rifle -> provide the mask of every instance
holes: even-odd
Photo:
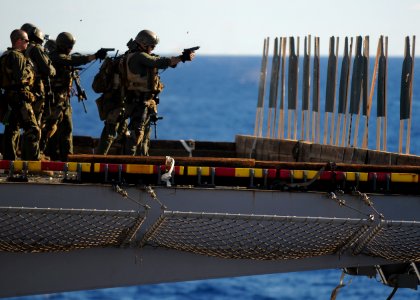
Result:
[[[87,100],[87,96],[85,90],[81,87],[80,78],[79,72],[80,68],[73,68],[72,75],[72,77],[76,86],[76,95],[78,99],[78,102],[82,102],[82,103],[85,113],[87,113],[87,110],[85,105],[84,100]]]
[[[157,137],[157,122],[158,120],[162,120],[163,118],[164,117],[160,117],[156,114],[158,113],[152,113],[150,116],[150,124],[154,126],[155,132],[155,140]]]
[[[52,90],[51,81],[49,75],[46,79],[47,87],[48,90],[47,91],[46,96],[47,110],[49,116],[51,112],[51,104],[55,104],[54,94]]]

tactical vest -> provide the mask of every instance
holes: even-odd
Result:
[[[139,74],[131,72],[129,66],[129,62],[131,57],[137,53],[135,52],[127,55],[126,60],[125,58],[126,86],[127,90],[131,91],[135,91],[156,94],[162,91],[164,87],[162,83],[158,74],[158,68],[147,68],[146,75],[142,76]]]
[[[58,58],[61,54],[57,52],[50,53],[50,57],[56,72],[55,76],[51,78],[51,85],[53,88],[54,92],[60,93],[67,94],[69,93],[73,85],[73,79],[72,75],[74,70],[72,66],[66,66],[58,64],[57,65]]]
[[[1,76],[0,80],[0,87],[7,89],[12,89],[29,87],[30,89],[34,84],[35,74],[34,70],[34,66],[30,59],[26,58],[23,53],[13,49],[9,49],[4,52],[0,59]],[[10,67],[9,56],[13,53],[17,53],[21,58],[24,62],[25,67],[22,73],[23,75],[19,82],[15,81],[13,74],[13,69],[11,65]]]

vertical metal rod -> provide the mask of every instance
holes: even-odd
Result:
[[[368,146],[368,120],[369,120],[372,103],[375,86],[377,77],[378,65],[379,60],[381,53],[381,39],[379,39],[378,42],[376,55],[373,73],[372,75],[371,88],[370,86],[369,96],[366,109],[366,121],[365,130],[362,142],[362,148],[367,148]]]
[[[343,130],[342,138],[341,142],[341,146],[346,146],[345,143],[348,132],[347,123],[349,117],[351,116],[348,103],[349,101],[349,96],[350,78],[352,63],[351,64],[352,60],[353,40],[353,36],[352,38],[351,36],[350,43],[349,64],[347,78],[347,92],[345,96],[345,103],[344,107],[345,107],[344,111]]]
[[[362,85],[361,86],[361,91],[363,91],[363,93],[360,92],[359,102],[359,107],[356,119],[354,134],[353,146],[357,148],[358,142],[358,135],[360,119],[360,105],[364,106],[364,99],[366,94],[367,96],[367,82],[368,74],[366,74],[366,61],[368,50],[368,37],[365,37],[363,45],[363,54],[361,62],[362,62],[360,66],[362,69],[360,70],[362,75],[361,80],[358,84]]]
[[[412,106],[412,95],[414,76],[414,72],[415,52],[415,44],[416,36],[412,36],[412,52],[411,56],[412,58],[411,75],[410,82],[409,95],[410,115],[408,119],[407,129],[406,148],[406,154],[409,154],[410,152],[411,129],[411,118],[412,112],[411,114]]]
[[[337,122],[336,131],[335,145],[338,146],[339,142],[341,127],[342,116],[345,114],[345,103],[348,86],[347,85],[347,78],[349,65],[348,46],[348,37],[346,37],[344,43],[344,48],[341,68],[340,77],[339,87],[338,100]]]
[[[266,137],[272,137],[274,132],[275,124],[275,113],[277,105],[278,83],[278,69],[279,64],[278,45],[278,38],[275,38],[274,43],[273,55],[272,62],[271,75],[269,95],[269,107],[267,125],[267,132]]]
[[[295,131],[293,136],[296,140],[296,124],[297,116],[296,112],[297,106],[297,101],[298,79],[298,57],[296,54],[295,48],[294,37],[290,37],[289,53],[288,78],[288,132],[287,136],[289,140],[291,137],[291,121],[292,111],[294,111],[294,125]],[[298,40],[298,47],[299,45],[299,38]]]
[[[324,129],[323,144],[331,143],[331,140],[333,128],[330,129],[328,125],[328,121],[330,114],[333,121],[334,117],[335,95],[336,72],[337,68],[337,57],[335,51],[335,44],[336,44],[334,36],[331,36],[329,44],[329,54],[327,72],[326,94],[325,103]],[[335,124],[332,120],[332,126]]]
[[[314,46],[313,72],[313,84],[312,107],[312,142],[320,143],[320,118],[319,114],[320,108],[320,100],[319,102],[320,94],[320,53],[319,48],[320,38],[315,36],[314,41],[315,45]]]
[[[286,53],[287,39],[286,37],[282,37],[280,38],[281,50],[281,86],[279,112],[278,134],[277,135],[278,138],[283,139],[284,137],[284,110],[285,88],[285,73]]]
[[[263,54],[261,67],[259,87],[259,90],[257,106],[256,117],[254,131],[254,136],[262,136],[263,113],[264,102],[265,90],[266,79],[267,69],[268,51],[269,45],[269,40],[268,36],[265,40],[264,38]]]
[[[385,58],[386,62],[385,73],[385,88],[384,107],[384,118],[383,123],[384,121],[383,127],[384,125],[383,132],[383,150],[386,151],[387,151],[387,90],[388,70],[388,38],[386,35],[385,40]]]
[[[338,59],[339,41],[339,37],[337,37],[336,40],[335,60],[335,66],[334,83],[333,87],[334,87],[333,107],[332,116],[332,120],[330,134],[330,142],[329,142],[332,146],[333,142],[333,136],[335,124],[335,108],[336,88],[337,75],[338,65]]]
[[[300,37],[297,37],[296,57],[296,71],[295,94],[295,99],[294,122],[294,140],[297,140],[297,132],[298,114],[298,108],[297,104],[298,98],[298,89],[299,67],[299,57],[300,41]]]
[[[301,139],[309,140],[309,124],[310,120],[309,111],[310,86],[310,55],[311,35],[307,36],[309,37],[305,37],[304,44],[303,72],[302,81],[302,104],[301,109],[302,107],[301,122]]]

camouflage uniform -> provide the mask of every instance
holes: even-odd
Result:
[[[104,127],[101,134],[99,143],[97,151],[98,154],[106,155],[115,139],[117,138],[121,140],[123,145],[125,144],[125,140],[127,129],[127,119],[125,116],[125,111],[123,97],[122,97],[120,89],[112,90],[113,91],[103,93],[102,98],[103,103],[101,108],[105,117],[104,123]]]
[[[128,126],[130,133],[127,144],[126,150],[126,154],[133,155],[148,155],[150,140],[150,116],[157,113],[157,104],[155,100],[159,92],[163,90],[163,86],[158,75],[158,69],[165,69],[171,66],[171,58],[165,57],[161,57],[141,51],[137,51],[127,55],[126,63],[127,83],[126,112],[130,119],[130,122]]]
[[[41,45],[31,41],[28,47],[25,52],[25,56],[29,57],[35,66],[36,73],[34,89],[33,91],[36,97],[36,99],[33,105],[34,112],[41,128],[43,127],[41,122],[44,110],[46,95],[45,89],[50,89],[49,78],[55,76],[56,72],[54,67],[50,59],[46,53]]]
[[[39,141],[41,134],[31,103],[36,99],[31,90],[33,87],[35,74],[32,62],[24,56],[22,52],[13,48],[9,48],[1,57],[1,71],[3,75],[2,86],[5,91],[5,95],[9,108],[8,116],[2,121],[6,124],[4,132],[4,159],[9,160],[16,160],[17,156],[17,149],[19,133],[19,129],[23,128],[22,150],[21,157],[24,160],[39,160]]]
[[[67,155],[73,153],[73,149],[72,132],[73,128],[72,121],[72,108],[70,102],[70,93],[73,81],[72,74],[75,67],[86,64],[90,61],[89,55],[82,55],[74,56],[61,53],[57,51],[50,54],[51,61],[56,70],[56,76],[51,82],[54,95],[54,99],[55,103],[51,105],[51,111],[45,122],[45,126],[42,130],[41,151],[45,150],[49,140],[55,133],[56,137],[54,145],[48,145],[48,155],[50,155],[52,159],[57,159],[63,161],[67,161]]]

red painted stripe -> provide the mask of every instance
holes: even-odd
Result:
[[[324,180],[329,181],[333,179],[333,172],[331,171],[324,171],[322,172],[321,172],[320,176],[320,180]]]
[[[235,177],[235,168],[220,167],[216,167],[215,170],[215,175],[218,176],[231,177]]]
[[[65,163],[63,162],[46,161],[44,162],[45,161],[41,162],[41,170],[50,171],[63,171]]]
[[[10,161],[8,160],[0,160],[0,169],[9,169],[10,167]]]
[[[337,171],[335,172],[336,176],[336,180],[341,181],[345,180],[346,176],[345,178],[345,172],[339,171]]]
[[[166,165],[162,165],[158,166],[154,166],[154,173],[157,173],[160,168],[161,174],[167,173],[169,171],[170,167],[168,168],[166,168]],[[180,172],[181,166],[175,166],[174,169],[175,175],[180,175]]]
[[[277,173],[276,170],[277,169],[268,169],[267,176],[267,178],[276,178]]]
[[[368,180],[374,180],[374,174],[376,174],[376,180],[380,182],[386,182],[387,180],[387,176],[389,176],[392,174],[385,172],[373,172],[368,174]]]
[[[289,170],[281,170],[283,169],[279,170],[279,178],[282,179],[287,179],[287,180],[291,179],[291,171]]]
[[[120,164],[109,164],[101,163],[100,166],[100,172],[105,172],[106,165],[108,165],[108,172],[111,173],[117,173],[119,172],[119,168]],[[124,165],[122,165],[122,167],[121,171],[124,172],[126,171],[126,166]]]

